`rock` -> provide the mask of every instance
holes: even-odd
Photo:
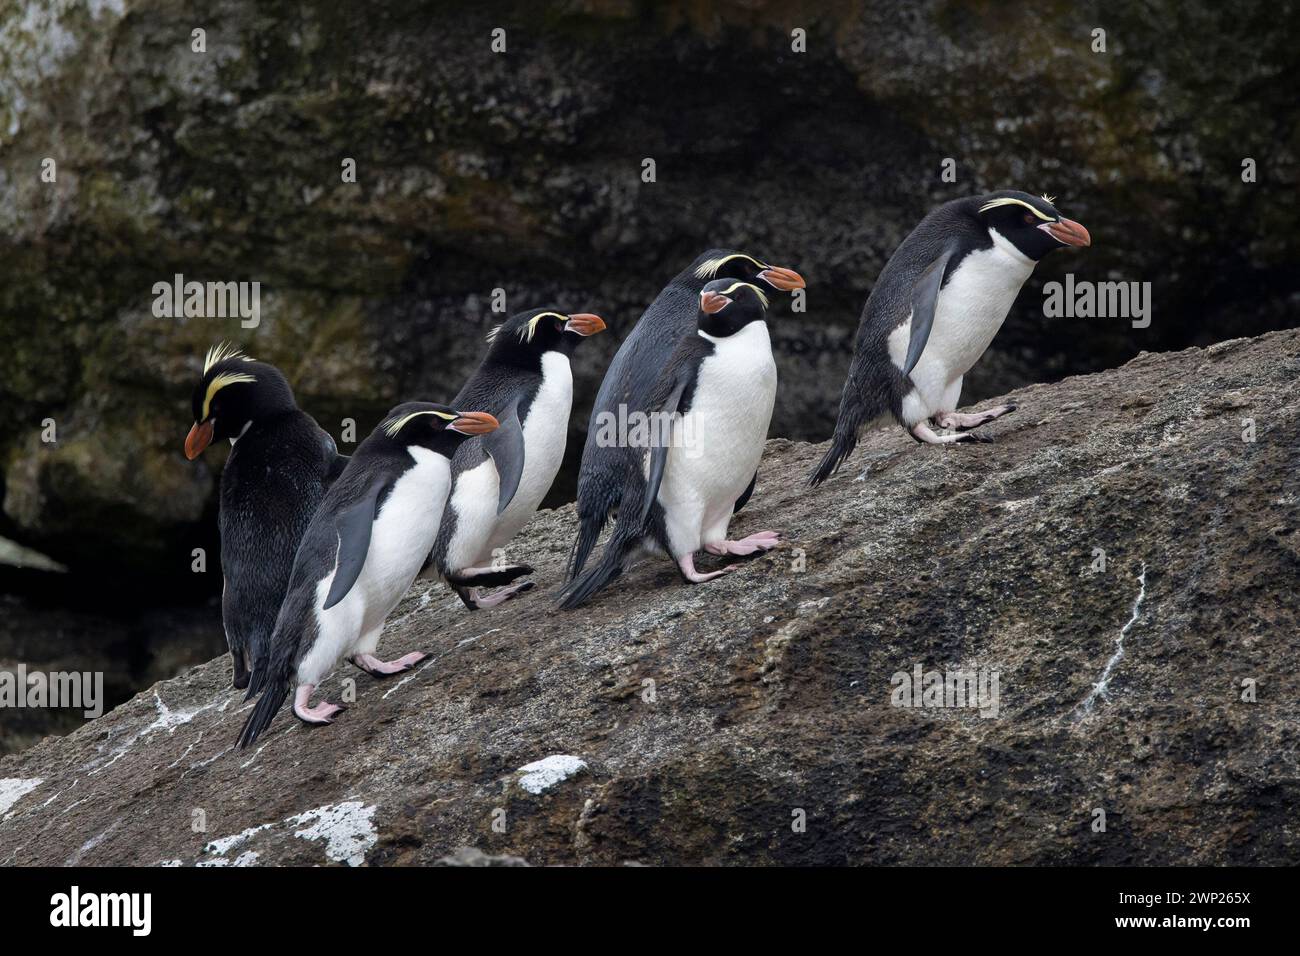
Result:
[[[254,750],[231,750],[246,712],[223,657],[160,684],[77,731],[0,760],[0,861],[21,864],[422,864],[506,856],[534,864],[1280,864],[1296,859],[1297,692],[1292,638],[1300,624],[1297,601],[1300,410],[1292,398],[1300,367],[1300,330],[1247,339],[1211,358],[1204,349],[1148,356],[1120,369],[1017,390],[1018,412],[990,426],[994,445],[920,448],[894,426],[868,433],[842,472],[815,491],[804,480],[823,448],[793,441],[769,442],[755,496],[736,521],[737,532],[782,528],[788,544],[718,581],[687,587],[664,559],[641,564],[582,610],[554,612],[545,585],[558,582],[575,528],[572,507],[541,513],[509,551],[536,566],[542,587],[495,610],[470,613],[441,585],[415,587],[392,617],[382,651],[431,649],[431,661],[385,683],[343,667],[322,688],[335,701],[354,680],[357,700],[332,726],[308,729],[283,712]],[[914,673],[976,672],[992,706],[934,707],[901,692]],[[1238,414],[1257,421],[1255,441],[1243,441]],[[1242,400],[1226,415],[1212,401],[1228,392]],[[551,786],[520,785],[541,770]],[[1121,407],[1131,395],[1151,396],[1151,403]]]
[[[75,601],[74,586],[55,587],[38,602],[4,592],[12,581],[0,573],[0,672],[16,673],[21,665],[29,672],[98,674],[102,676],[103,709],[108,710],[129,700],[142,688],[183,672],[188,667],[208,661],[225,648],[218,602],[205,603],[192,612],[168,607],[137,613],[119,614],[109,601],[96,610]],[[66,734],[84,723],[84,708],[0,707],[0,754],[24,750],[50,734]]]
[[[578,361],[573,451],[550,503],[568,501],[588,405],[620,337],[670,276],[710,245],[738,245],[799,269],[809,278],[808,311],[773,323],[784,394],[771,433],[805,441],[829,435],[862,303],[889,254],[930,207],[951,197],[1011,185],[1060,194],[1062,208],[1089,226],[1097,244],[1085,254],[1054,256],[1038,269],[990,352],[966,379],[967,402],[1028,383],[1117,365],[1142,349],[1158,352],[1300,322],[1295,141],[1276,127],[1292,110],[1295,45],[1267,1],[1191,6],[1167,0],[1118,9],[1087,2],[1038,11],[942,2],[848,2],[806,17],[770,0],[661,9],[606,0],[526,4],[510,16],[507,54],[488,47],[501,13],[490,5],[446,13],[380,0],[362,5],[218,0],[201,19],[177,0],[10,7],[0,25],[0,436],[1,534],[83,574],[99,574],[111,548],[115,575],[172,583],[187,574],[191,547],[210,542],[219,454],[188,464],[180,446],[190,422],[189,392],[207,346],[231,338],[285,369],[303,404],[337,438],[347,417],[363,436],[397,400],[453,395],[478,356],[494,289],[504,289],[511,309],[545,301],[600,312],[612,327]],[[1125,319],[1045,319],[1042,285],[1073,271],[1079,278],[1153,282],[1151,328],[1133,331]],[[260,281],[261,323],[155,317],[152,286],[178,275],[201,281]],[[1258,183],[1241,182],[1245,151],[1257,152]],[[807,53],[790,51],[794,20],[807,30]],[[644,157],[657,160],[657,182],[639,180]],[[956,161],[957,182],[940,181],[942,159]],[[45,418],[58,424],[57,444],[39,437]],[[1107,28],[1106,52],[1092,51],[1097,25]],[[357,161],[357,181],[341,181],[346,158]],[[206,52],[193,51],[191,32],[206,30]],[[56,161],[55,182],[41,179],[45,159]]]

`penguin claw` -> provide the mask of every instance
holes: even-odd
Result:
[[[967,431],[962,433],[958,440],[963,442],[986,443],[994,443],[994,438],[990,435],[984,433],[972,431]]]
[[[526,592],[532,589],[535,585],[534,581],[529,580],[510,585],[483,597],[475,599],[475,609],[487,608],[495,606]]]
[[[692,583],[703,583],[715,579],[736,569],[736,565],[730,565],[712,572],[702,573],[695,570],[694,563],[694,555],[689,553],[678,559],[678,565],[682,575],[686,580]]]

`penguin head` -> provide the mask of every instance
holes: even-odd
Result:
[[[407,402],[393,408],[375,430],[372,437],[382,444],[394,444],[402,448],[420,446],[450,457],[461,443],[469,438],[490,433],[500,425],[494,416],[485,412],[471,411],[458,411],[447,406],[428,402]]]
[[[731,279],[751,283],[769,295],[789,292],[806,287],[805,280],[794,270],[770,264],[741,252],[722,250],[711,250],[695,268],[695,277],[702,279]]]
[[[229,344],[223,343],[209,349],[205,357],[203,373],[192,394],[194,423],[185,441],[185,455],[193,461],[214,440],[239,437],[247,426],[258,419],[296,409],[293,393],[286,379],[274,366],[256,361]]]
[[[570,356],[578,342],[605,329],[607,324],[598,316],[590,313],[566,314],[550,306],[517,313],[488,332],[489,359],[495,362],[533,368],[539,367],[541,355],[551,350]]]
[[[768,304],[767,293],[755,284],[733,279],[716,279],[707,283],[701,291],[699,303],[698,326],[700,331],[714,338],[721,338],[735,334],[751,323],[765,321]]]
[[[976,214],[990,232],[1009,242],[1028,259],[1038,261],[1054,250],[1064,246],[1079,247],[1090,246],[1091,240],[1088,230],[1079,223],[1064,217],[1058,212],[1049,197],[1036,197],[1020,191],[1002,190],[975,199]]]

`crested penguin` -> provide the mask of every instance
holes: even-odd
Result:
[[[1086,227],[1059,214],[1050,197],[1036,197],[1020,191],[1005,190],[949,202],[930,212],[900,245],[881,272],[863,310],[831,446],[809,480],[814,486],[828,478],[855,447],[861,426],[888,410],[917,442],[933,444],[992,440],[971,430],[1016,409],[1010,403],[977,413],[957,413],[963,377],[985,351],[1005,319],[1021,287],[1039,260],[1061,246],[1086,247],[1092,243]],[[940,435],[930,425],[953,431]]]
[[[601,421],[625,421],[629,415],[649,412],[649,393],[680,340],[696,331],[699,295],[705,284],[717,278],[749,282],[768,294],[788,293],[805,288],[805,280],[796,272],[731,249],[711,249],[699,256],[660,292],[622,343],[603,378],[593,409],[579,471],[576,506],[580,527],[570,556],[569,577],[575,579],[585,564],[610,514],[618,508],[629,471],[636,471],[640,460],[635,450],[601,441]],[[748,500],[748,493],[737,502],[737,510]],[[756,480],[756,473],[749,484],[750,493]]]
[[[780,539],[775,531],[760,531],[739,540],[727,540],[727,531],[738,501],[751,494],[774,406],[778,376],[766,322],[767,294],[756,285],[742,280],[724,279],[707,282],[697,298],[697,330],[680,340],[650,392],[649,404],[654,410],[645,447],[633,449],[642,458],[641,466],[626,474],[618,522],[600,560],[572,583],[561,596],[560,607],[577,607],[624,570],[636,550],[665,550],[676,562],[684,580],[695,583],[711,580],[735,568],[735,564],[705,574],[695,570],[694,553],[701,548],[713,555],[747,556],[776,547]]]
[[[577,343],[607,327],[601,317],[588,313],[563,314],[551,306],[518,313],[489,332],[487,355],[452,402],[454,406],[478,408],[496,415],[501,427],[487,435],[461,444],[452,462],[453,484],[432,556],[438,574],[448,582],[471,610],[495,605],[532,587],[533,581],[509,583],[532,570],[527,564],[493,566],[493,553],[510,541],[535,513],[562,465],[573,400],[571,358]],[[482,598],[478,595],[481,586],[510,585]]]
[[[233,664],[233,686],[242,689],[249,684],[249,673],[268,644],[288,582],[299,540],[332,481],[340,474],[348,459],[338,454],[334,440],[310,416],[298,409],[288,382],[278,368],[251,358],[225,342],[207,350],[201,376],[192,393],[193,424],[183,444],[187,459],[194,460],[215,440],[230,439],[232,448],[220,478],[218,519],[221,547],[223,625]]]
[[[307,724],[328,724],[343,707],[327,702],[309,705],[315,688],[343,658],[377,678],[409,670],[428,655],[416,651],[387,663],[374,656],[386,618],[427,563],[451,485],[450,460],[463,440],[494,431],[498,423],[492,415],[481,412],[460,412],[439,404],[412,402],[395,407],[357,450],[321,504],[298,549],[288,590],[276,622],[267,666],[255,669],[246,699],[261,695],[241,730],[239,746],[248,747],[268,726],[294,686],[293,713]]]

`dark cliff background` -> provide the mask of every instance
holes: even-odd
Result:
[[[173,2],[102,0],[86,4],[0,4],[0,534],[5,561],[32,564],[31,548],[69,569],[63,573],[0,565],[0,663],[105,670],[113,699],[221,650],[214,498],[223,452],[185,461],[190,391],[207,346],[227,338],[285,369],[303,406],[334,434],[350,416],[362,437],[397,400],[452,395],[480,352],[493,288],[505,289],[511,310],[543,302],[601,314],[611,327],[577,358],[573,448],[606,363],[623,335],[666,280],[708,245],[731,245],[798,270],[808,279],[808,313],[773,321],[783,388],[772,435],[817,441],[829,434],[862,303],[891,251],[932,205],[1002,186],[1050,194],[1095,237],[1091,250],[1054,256],[1037,269],[992,349],[968,377],[964,401],[1120,364],[1142,351],[1170,350],[1297,324],[1297,12],[1295,3],[716,3],[558,2],[533,4]],[[243,331],[237,320],[155,318],[152,285],[180,273],[188,280],[261,282],[261,326]],[[1044,318],[1041,286],[1070,272],[1080,279],[1152,282],[1153,321]],[[0,752],[45,730],[7,726]],[[551,497],[561,503],[572,488],[572,461]],[[191,572],[192,548],[208,549],[208,572]],[[791,52],[792,29],[806,29],[806,53]],[[341,182],[343,159],[356,159],[357,183]],[[45,418],[55,419],[58,443],[40,441]],[[656,160],[657,182],[640,181],[644,158]],[[1255,159],[1258,182],[1242,182],[1242,160]],[[489,48],[496,27],[506,29],[506,53]],[[56,160],[56,182],[41,181],[43,159]],[[955,159],[956,183],[940,180],[944,159]],[[206,31],[206,53],[192,52],[193,29]],[[1105,29],[1106,53],[1092,51],[1096,28]]]

